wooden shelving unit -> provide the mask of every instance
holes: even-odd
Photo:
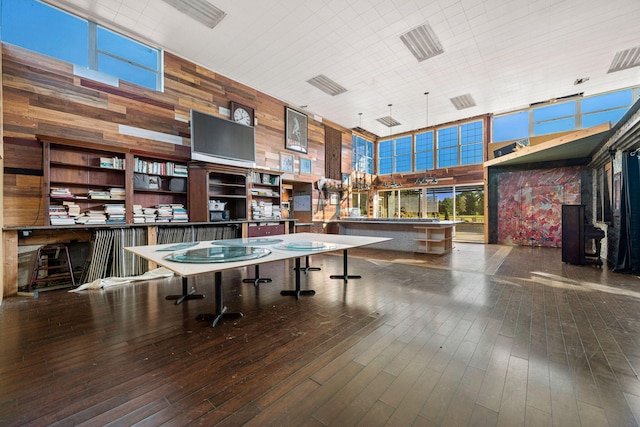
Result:
[[[279,219],[282,217],[280,208],[282,195],[282,186],[280,174],[271,172],[255,170],[251,172],[250,202],[251,210],[251,218],[257,220]]]
[[[229,220],[238,220],[247,219],[247,207],[248,203],[247,190],[247,178],[249,173],[248,169],[219,165],[203,162],[189,162],[189,171],[188,203],[191,221],[200,222],[207,222],[211,221],[209,206],[210,201],[225,203],[225,210],[229,210]]]
[[[424,238],[415,239],[418,241],[420,249],[416,252],[441,255],[451,251],[453,247],[452,240],[452,235],[453,225],[448,225],[446,226],[415,226],[414,228],[424,233]]]

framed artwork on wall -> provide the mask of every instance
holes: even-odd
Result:
[[[336,193],[331,193],[330,196],[330,205],[338,205],[339,203],[339,195]]]
[[[312,166],[311,159],[304,158],[300,158],[300,174],[305,174],[310,175],[312,171]]]
[[[292,154],[280,153],[280,170],[283,172],[291,172],[291,174],[294,170],[294,157]]]
[[[302,113],[287,107],[285,107],[285,121],[286,125],[285,140],[285,148],[291,150],[306,154],[308,153],[308,119],[306,115]]]

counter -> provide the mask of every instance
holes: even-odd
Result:
[[[392,238],[392,240],[373,245],[372,248],[412,252],[416,252],[442,255],[452,250],[452,244],[453,226],[463,221],[442,221],[435,219],[401,219],[359,218],[347,218],[334,221],[338,226],[339,234],[351,235],[375,236]]]

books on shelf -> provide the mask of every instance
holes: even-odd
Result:
[[[135,159],[134,172],[140,173],[160,175],[188,177],[188,169],[186,164],[180,164],[170,161],[156,161],[146,160],[136,157]]]
[[[49,210],[50,225],[71,225],[76,224],[74,220],[68,213],[67,209],[62,205],[50,205]]]
[[[88,195],[90,199],[99,200],[107,200],[111,198],[110,193],[110,191],[102,190],[89,190]]]
[[[117,157],[100,157],[99,162],[99,166],[103,168],[118,169],[125,169],[125,159]]]
[[[68,188],[55,187],[51,187],[50,192],[50,196],[53,198],[71,198],[74,196],[73,195]]]

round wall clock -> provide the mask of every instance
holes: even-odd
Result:
[[[243,124],[249,126],[254,126],[254,109],[250,107],[231,101],[230,104],[230,117],[232,121]]]

